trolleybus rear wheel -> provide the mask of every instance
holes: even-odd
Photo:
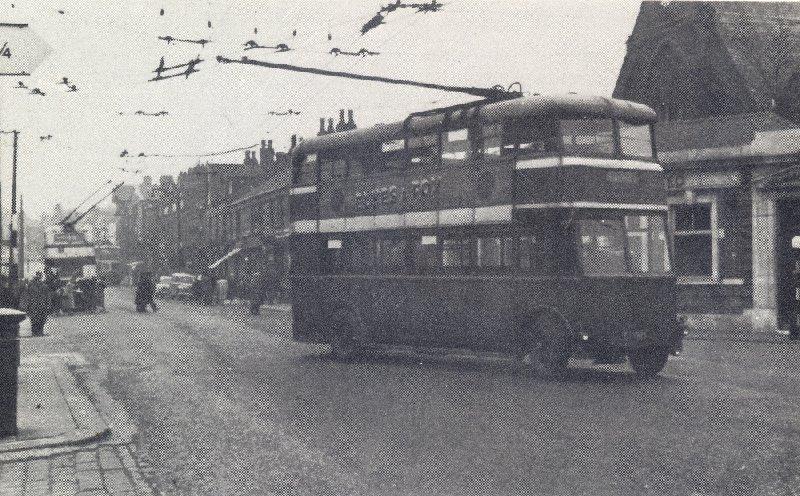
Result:
[[[353,312],[346,310],[340,310],[332,315],[330,322],[330,327],[331,335],[330,339],[331,353],[334,358],[345,361],[353,359],[360,352],[360,346],[357,339],[360,324],[358,319]]]
[[[668,348],[655,347],[633,350],[628,352],[628,358],[631,365],[638,376],[645,378],[653,377],[659,373],[667,363],[670,351]]]
[[[559,315],[552,312],[546,312],[536,319],[534,327],[526,345],[518,356],[522,366],[526,369],[534,371],[538,375],[549,377],[561,375],[566,371],[571,352],[570,347],[568,323]]]

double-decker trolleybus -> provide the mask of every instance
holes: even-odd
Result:
[[[330,344],[335,357],[350,358],[362,348],[377,345],[401,345],[424,348],[453,348],[511,354],[535,370],[546,373],[563,372],[571,355],[580,351],[603,363],[621,363],[626,355],[635,371],[644,376],[658,374],[683,336],[676,319],[675,278],[672,274],[663,170],[656,160],[653,125],[657,115],[648,107],[627,101],[570,94],[556,97],[534,96],[446,108],[412,114],[402,122],[324,135],[303,141],[292,151],[293,181],[290,191],[293,325],[294,340]]]

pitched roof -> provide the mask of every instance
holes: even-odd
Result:
[[[643,99],[641,86],[652,85],[653,69],[658,62],[662,50],[669,46],[679,59],[679,66],[690,71],[680,78],[691,78],[697,71],[699,84],[716,86],[712,91],[724,94],[722,102],[732,107],[721,112],[770,109],[774,98],[779,100],[790,81],[800,70],[800,2],[720,1],[643,1],[632,33],[628,40],[628,49],[613,94],[619,98]],[[709,80],[703,80],[702,72],[706,73]],[[690,93],[682,98],[692,98]]]
[[[748,88],[756,97],[768,103],[785,85],[789,77],[800,68],[800,2],[737,2],[726,1],[722,2],[708,2],[716,13],[717,29],[737,70],[745,81]]]

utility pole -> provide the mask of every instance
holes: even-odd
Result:
[[[20,280],[25,278],[25,224],[23,198],[20,195],[19,221],[18,238],[18,272]]]
[[[177,257],[177,261],[180,270],[184,270],[184,264],[182,248],[181,214],[182,202],[182,190],[179,179],[176,188],[176,235]]]
[[[17,163],[18,139],[19,131],[12,131],[13,137],[12,172],[11,209],[11,213],[9,221],[9,283],[13,285],[20,280],[19,267],[14,256],[14,249],[17,248],[18,234],[14,227],[14,217],[17,213]]]

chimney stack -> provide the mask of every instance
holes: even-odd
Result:
[[[338,132],[340,131],[344,131],[346,128],[346,124],[344,116],[345,116],[345,110],[340,108],[339,113],[339,121],[336,126],[335,130]]]
[[[346,125],[346,129],[348,130],[352,130],[357,128],[357,127],[354,121],[354,113],[352,109],[348,109],[348,120]]]
[[[274,150],[272,146],[272,140],[267,141],[265,140],[261,140],[260,159],[260,163],[261,167],[265,169],[274,165],[275,161],[275,155]]]
[[[329,133],[334,133],[335,131],[334,124],[334,120],[333,118],[329,118],[328,121],[328,127],[326,132]]]
[[[296,147],[297,143],[297,135],[295,134],[294,133],[291,137],[291,143],[290,150],[294,149]]]
[[[322,136],[322,135],[326,134],[325,125],[325,119],[324,117],[320,117],[320,128],[318,134],[318,136]]]

